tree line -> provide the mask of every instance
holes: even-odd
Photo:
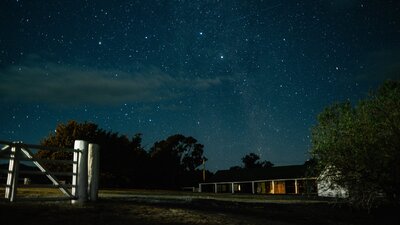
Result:
[[[262,162],[260,156],[255,153],[249,153],[242,157],[241,160],[243,165],[241,166],[236,166],[230,167],[229,171],[230,170],[240,170],[245,169],[264,168],[269,168],[274,166],[275,165],[271,162],[266,160]]]
[[[174,189],[185,186],[193,186],[198,184],[202,179],[202,170],[198,168],[206,159],[203,154],[203,150],[204,146],[198,142],[195,138],[178,134],[173,135],[163,140],[155,142],[149,150],[145,150],[142,144],[142,134],[138,133],[134,135],[130,138],[125,135],[120,135],[117,133],[109,132],[99,128],[97,124],[87,122],[81,123],[72,120],[66,123],[58,124],[55,131],[41,141],[41,145],[58,147],[73,148],[74,140],[85,140],[92,143],[96,143],[100,145],[100,182],[102,187],[158,188],[170,189]],[[39,150],[36,154],[36,158],[59,159],[72,159],[72,153],[64,152],[53,152],[45,150]],[[46,166],[52,171],[71,171],[73,167],[66,165],[56,165],[48,163]]]
[[[207,159],[204,155],[204,145],[200,144],[194,137],[177,134],[170,136],[164,140],[155,142],[150,149],[146,150],[142,144],[142,134],[138,133],[129,138],[125,135],[121,135],[101,129],[97,124],[86,122],[81,123],[72,120],[65,123],[58,124],[55,131],[41,141],[41,145],[66,148],[73,148],[75,140],[83,140],[100,145],[100,186],[105,187],[146,188],[177,189],[181,187],[190,186],[195,186],[204,181],[204,175],[201,166]],[[269,161],[261,161],[259,156],[254,153],[249,153],[242,158],[243,166],[234,166],[229,169],[233,170],[255,168],[265,168],[272,167],[274,164]],[[66,160],[72,160],[72,153],[61,151],[56,151],[40,150],[34,155],[38,158]],[[72,170],[72,165],[45,163],[46,167],[51,171],[61,171],[68,172]],[[205,176],[208,180],[214,174],[206,169]],[[63,177],[67,180],[71,178]]]

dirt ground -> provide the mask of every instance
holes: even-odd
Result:
[[[70,225],[84,224],[87,225],[114,225],[137,224],[149,225],[152,224],[256,224],[287,225],[292,223],[273,221],[269,221],[265,218],[254,217],[234,214],[234,213],[192,209],[173,206],[159,205],[128,202],[121,203],[113,202],[79,205],[71,205],[60,203],[35,203],[19,202],[14,204],[6,203],[0,203],[0,212],[1,224],[14,225],[20,224],[39,225],[61,224]]]
[[[46,225],[55,224],[76,225],[80,224],[91,225],[114,225],[137,224],[149,225],[156,224],[217,224],[294,225],[328,224],[348,225],[352,224],[357,225],[398,224],[398,216],[395,209],[385,210],[370,214],[364,212],[351,210],[343,205],[332,202],[288,198],[284,196],[267,198],[250,196],[234,195],[202,195],[171,192],[117,191],[102,191],[99,201],[94,203],[76,204],[71,204],[70,201],[49,198],[44,199],[32,194],[30,190],[22,190],[27,198],[20,198],[17,202],[11,203],[0,200],[0,225],[11,225],[23,224],[30,225]]]
[[[18,224],[37,225],[57,224],[74,225],[82,224],[89,225],[114,225],[137,224],[149,225],[154,224],[247,224],[263,225],[320,224],[393,224],[389,218],[377,218],[372,215],[361,214],[358,212],[351,212],[346,209],[339,209],[324,205],[274,204],[257,204],[239,203],[235,204],[215,201],[197,201],[185,204],[160,202],[156,203],[145,203],[132,200],[127,201],[115,200],[103,200],[96,203],[88,203],[81,205],[73,205],[68,202],[56,202],[48,201],[44,202],[26,201],[21,201],[14,203],[0,202],[0,217],[1,224],[10,225]]]

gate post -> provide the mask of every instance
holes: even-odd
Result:
[[[88,159],[88,142],[81,140],[75,140],[74,147],[75,150],[79,150],[79,152],[74,152],[73,157],[74,165],[73,163],[72,191],[72,195],[77,199],[72,201],[72,203],[83,202],[87,201],[88,174],[88,165],[87,167]]]
[[[5,198],[9,200],[10,202],[14,202],[16,199],[18,181],[18,177],[19,161],[18,159],[20,151],[19,152],[19,147],[12,146],[11,150],[9,164],[8,172],[7,177],[7,181],[5,191]]]
[[[98,196],[99,176],[99,145],[90,143],[88,146],[88,194],[90,201],[96,201]]]

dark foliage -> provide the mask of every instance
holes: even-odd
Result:
[[[400,201],[400,81],[387,81],[376,92],[371,94],[369,98],[360,102],[354,107],[349,103],[334,104],[318,115],[318,124],[312,129],[312,155],[317,160],[319,169],[337,185],[348,188],[351,202],[357,206],[370,209],[377,206],[384,201],[399,205]]]
[[[155,143],[149,152],[142,147],[142,133],[135,134],[130,140],[127,136],[116,133],[107,132],[99,128],[96,124],[90,123],[79,123],[75,121],[70,121],[65,124],[59,124],[56,129],[55,133],[51,134],[41,142],[42,145],[69,148],[73,148],[74,140],[85,140],[92,143],[96,143],[100,145],[100,164],[101,186],[106,187],[165,188],[177,188],[190,185],[195,185],[202,180],[202,171],[197,169],[205,159],[203,155],[203,145],[199,144],[193,137],[186,137],[182,135],[174,135],[166,139]],[[35,156],[39,158],[62,159],[72,159],[72,154],[64,152],[52,152],[45,150],[39,150]],[[53,171],[72,171],[71,166],[65,165],[61,165],[47,164],[46,167]]]
[[[153,175],[157,179],[154,179],[157,186],[161,186],[165,188],[175,188],[192,183],[202,177],[201,171],[196,171],[196,168],[200,166],[203,162],[203,160],[207,160],[203,156],[203,145],[198,143],[197,140],[192,137],[188,137],[178,134],[169,137],[165,140],[160,141],[155,143],[153,147],[151,148],[150,153]]]

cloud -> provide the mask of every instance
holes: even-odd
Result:
[[[222,79],[218,77],[210,79],[202,79],[198,78],[194,80],[194,87],[197,89],[207,89],[213,86],[216,86],[221,84],[222,83]]]
[[[219,78],[212,78],[204,79],[200,78],[186,79],[179,77],[174,77],[161,71],[154,67],[149,68],[141,72],[135,73],[128,73],[123,71],[113,70],[106,70],[53,63],[52,62],[40,63],[36,60],[32,61],[28,60],[24,64],[11,66],[7,68],[0,70],[0,99],[4,101],[13,101],[40,102],[64,104],[97,104],[101,105],[114,104],[129,102],[140,102],[159,101],[179,97],[190,91],[196,90],[203,91],[213,86],[221,85],[223,79]]]

